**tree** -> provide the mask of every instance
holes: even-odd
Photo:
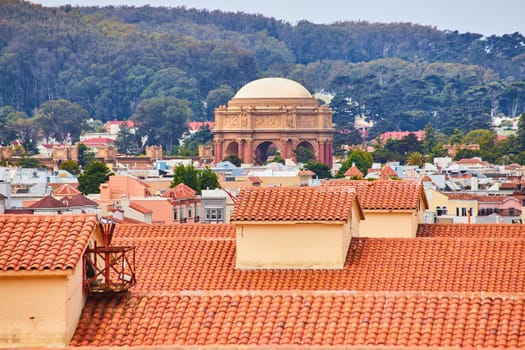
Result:
[[[332,178],[332,173],[331,175],[330,167],[326,164],[316,161],[314,162],[309,162],[305,164],[304,169],[307,169],[315,173],[316,175],[319,179],[323,179]]]
[[[233,97],[235,93],[231,87],[227,85],[222,85],[217,88],[208,92],[206,99],[206,115],[208,119],[213,119],[214,115],[214,110],[221,105],[226,105],[229,100]]]
[[[16,161],[16,165],[22,168],[38,168],[42,167],[42,164],[38,159],[29,157],[26,155],[24,155]]]
[[[227,155],[223,160],[224,161],[228,161],[235,165],[236,167],[240,167],[242,163],[242,160],[237,156],[239,155],[233,154],[229,154],[231,155]]]
[[[217,174],[210,169],[209,167],[205,167],[202,171],[201,169],[199,173],[200,190],[207,189],[213,189],[220,188],[220,185],[218,179]]]
[[[408,164],[406,165],[415,165],[419,167],[422,167],[424,164],[424,156],[419,152],[412,152],[408,154],[406,163]]]
[[[62,162],[59,169],[67,171],[73,175],[79,175],[80,173],[80,168],[77,162],[76,162],[72,160],[67,160],[63,162]]]
[[[181,183],[186,185],[193,189],[198,193],[200,193],[200,186],[198,173],[196,169],[195,169],[193,165],[185,165],[181,163],[174,168],[174,172],[173,179],[170,186],[172,188]]]
[[[202,189],[211,189],[220,188],[217,175],[208,167],[202,170],[196,169],[191,165],[180,164],[175,167],[174,172],[173,179],[171,183],[170,187],[174,187],[181,183],[186,185],[195,190],[197,194],[201,194]]]
[[[138,106],[132,118],[138,125],[138,135],[145,140],[146,145],[162,145],[163,149],[171,150],[175,142],[179,139],[186,130],[187,123],[193,115],[187,100],[183,100],[170,96],[152,98],[141,102]]]
[[[297,162],[302,163],[307,163],[312,161],[316,158],[315,157],[314,153],[309,149],[305,147],[301,146],[300,146],[296,148],[294,152],[295,152]]]
[[[128,127],[126,122],[122,122],[119,132],[115,141],[115,145],[119,153],[129,155],[134,155],[138,154],[139,142],[134,132]]]
[[[77,144],[78,154],[78,165],[81,167],[85,167],[95,159],[95,154],[91,151],[89,147],[82,143]]]
[[[109,168],[105,164],[98,161],[93,161],[88,164],[83,173],[79,175],[78,180],[79,183],[78,190],[85,194],[101,193],[99,188],[100,184],[107,182],[110,176],[114,175]]]
[[[198,149],[199,145],[203,145],[210,144],[213,139],[213,135],[209,127],[205,125],[196,132],[184,140],[183,145],[179,149],[179,155],[186,156],[186,157],[198,155]]]
[[[82,129],[89,117],[88,112],[79,105],[64,99],[59,99],[45,102],[41,105],[36,114],[36,121],[46,136],[47,137],[54,137],[58,142],[66,143],[70,137],[73,142],[78,140]]]
[[[518,129],[516,135],[517,142],[516,142],[519,147],[519,151],[525,151],[525,113],[522,113],[519,117],[518,125]]]
[[[346,160],[342,163],[341,167],[336,174],[335,178],[340,178],[344,177],[344,174],[354,163],[358,169],[365,175],[367,174],[368,170],[373,164],[373,158],[371,154],[363,151],[359,149],[356,149],[349,154]]]

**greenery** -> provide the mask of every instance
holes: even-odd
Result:
[[[75,176],[80,174],[80,167],[76,161],[70,160],[65,160],[67,161],[63,161],[60,165],[60,169],[63,170],[67,171],[73,175],[75,175]]]
[[[310,170],[310,171],[314,172],[317,178],[322,179],[332,178],[332,173],[331,175],[330,167],[326,164],[319,162],[315,161],[313,162],[309,162],[304,165],[304,169]]]
[[[38,168],[42,167],[42,165],[38,159],[29,157],[30,156],[24,155],[23,156],[18,159],[17,158],[16,165],[22,168]]]
[[[197,194],[201,194],[201,189],[211,189],[220,188],[217,176],[211,169],[207,167],[201,170],[194,167],[191,165],[178,164],[174,169],[173,179],[171,183],[170,187],[174,187],[181,183],[195,190]]]
[[[224,161],[228,161],[230,162],[237,167],[240,167],[242,163],[242,159],[239,158],[238,155],[234,154],[230,154],[232,155],[228,155],[222,160]]]
[[[179,149],[179,155],[188,157],[191,156],[198,156],[198,149],[199,145],[208,145],[212,143],[213,139],[213,135],[209,127],[205,125],[196,132],[185,139],[183,145]]]
[[[189,9],[182,7],[73,7],[47,8],[21,0],[4,0],[0,6],[0,125],[0,142],[5,145],[18,138],[27,153],[35,152],[35,143],[41,130],[60,141],[70,137],[75,142],[81,131],[89,129],[85,122],[88,117],[100,121],[133,119],[141,123],[139,136],[148,144],[159,143],[167,150],[173,149],[173,143],[185,130],[185,123],[191,118],[210,120],[215,108],[227,102],[241,86],[254,79],[266,76],[284,76],[298,81],[313,92],[323,90],[335,96],[329,104],[334,112],[333,119],[337,130],[350,130],[356,116],[363,116],[375,122],[370,138],[388,130],[421,130],[430,123],[438,134],[450,136],[457,128],[466,134],[473,129],[490,129],[491,115],[515,117],[525,111],[525,38],[519,33],[485,37],[475,33],[461,33],[406,23],[388,24],[359,22],[340,22],[329,25],[319,25],[304,21],[292,24],[258,15]],[[336,133],[336,144],[359,144],[358,134]],[[429,155],[430,149],[425,146],[422,154]]]
[[[93,161],[88,164],[83,172],[78,176],[78,180],[79,184],[78,189],[80,191],[84,194],[88,194],[101,193],[99,188],[100,184],[107,182],[109,178],[113,174],[109,168],[105,164],[98,161]]]
[[[95,158],[95,154],[91,151],[89,147],[82,143],[79,143],[77,147],[78,151],[78,165],[81,167],[85,167],[92,162]]]
[[[125,122],[120,125],[120,129],[114,144],[118,152],[122,154],[129,155],[136,155],[139,153],[139,149],[140,141],[135,132],[130,129]]]
[[[307,163],[312,161],[316,158],[315,157],[314,153],[309,149],[305,147],[300,146],[295,149],[295,153],[297,162],[302,163]]]
[[[365,177],[369,169],[372,166],[374,159],[370,153],[357,149],[351,152],[346,159],[342,164],[340,169],[338,171],[335,176],[337,178],[342,178],[348,169],[349,169],[354,163],[358,169],[362,172]]]

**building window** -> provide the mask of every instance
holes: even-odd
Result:
[[[515,208],[511,207],[510,209],[509,207],[509,214],[510,216],[514,216],[515,214]]]
[[[436,208],[436,215],[438,216],[447,215],[447,207],[445,206],[442,207],[438,206]]]
[[[176,221],[177,221],[177,208],[175,208],[173,212],[173,220]]]
[[[462,210],[462,216],[467,216],[467,208],[461,208]]]
[[[188,209],[188,218],[192,218],[192,209],[190,206]]]
[[[206,208],[206,221],[209,222],[223,222],[223,209],[221,208]]]

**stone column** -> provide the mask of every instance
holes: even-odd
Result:
[[[253,163],[253,140],[247,140],[247,156],[246,163],[254,164]]]
[[[317,160],[324,163],[325,161],[325,141],[324,139],[320,139],[318,142],[318,155]]]
[[[237,140],[238,146],[238,155],[239,157],[242,161],[243,163],[247,162],[245,161],[245,157],[244,148],[245,140],[241,139],[239,140]]]
[[[221,140],[217,140],[214,144],[214,160],[215,164],[218,164],[223,159],[222,150],[222,142]]]

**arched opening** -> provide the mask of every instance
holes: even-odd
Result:
[[[315,150],[311,143],[310,143],[306,141],[303,141],[298,144],[294,151],[295,157],[297,162],[304,163],[315,160],[316,158],[315,154]]]
[[[237,142],[231,142],[226,149],[225,154],[225,156],[236,155],[238,155],[238,149],[239,147]]]
[[[255,150],[255,163],[258,164],[263,164],[267,162],[272,160],[274,156],[281,152],[280,151],[279,147],[270,141],[266,141],[260,144],[259,144]]]

